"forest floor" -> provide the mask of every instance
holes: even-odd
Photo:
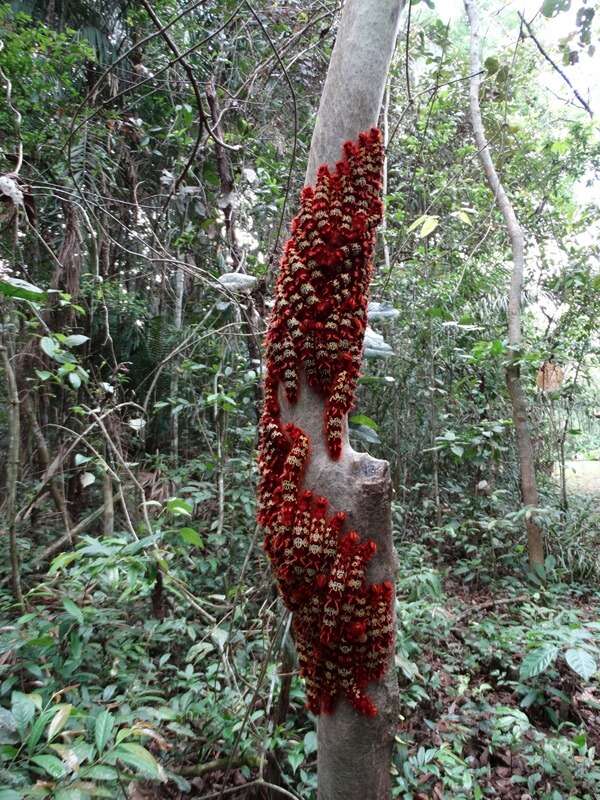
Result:
[[[569,491],[592,495],[596,495],[600,505],[600,460],[570,460],[566,462],[566,472],[567,484]]]
[[[115,759],[120,758],[130,800],[186,800],[224,796],[238,800],[264,800],[264,788],[256,785],[261,757],[293,798],[315,800],[317,786],[315,719],[306,712],[303,682],[294,674],[281,722],[274,731],[267,708],[280,706],[278,673],[289,671],[273,653],[268,675],[262,668],[269,645],[268,629],[256,624],[264,592],[270,592],[266,562],[257,554],[256,575],[265,574],[265,586],[253,595],[231,627],[213,622],[173,592],[158,605],[153,540],[132,541],[126,533],[109,537],[84,537],[76,552],[59,555],[44,580],[28,578],[36,589],[29,594],[29,612],[0,629],[0,720],[22,719],[22,727],[8,732],[7,769],[0,763],[0,798],[76,798],[78,771],[68,772],[54,756],[67,751],[42,728],[56,717],[66,727],[60,737],[77,736],[82,758],[97,760],[80,775],[96,782],[94,797],[122,797],[120,785],[114,783]],[[501,517],[493,518],[471,505],[454,509],[456,518],[436,529],[416,516],[404,527],[401,506],[396,509],[397,546],[399,557],[396,668],[399,680],[401,711],[392,764],[394,797],[403,800],[597,800],[600,796],[600,689],[597,680],[600,651],[600,610],[595,511],[589,512],[590,498],[571,496],[571,513],[581,510],[573,529],[575,549],[557,549],[554,561],[538,574],[528,573],[521,536],[511,539]],[[192,570],[187,557],[178,574],[227,618],[232,615],[226,594],[212,594],[230,550],[209,543]],[[35,717],[42,694],[50,707]],[[43,793],[21,791],[29,782]],[[493,539],[484,526],[495,523]],[[232,755],[232,769],[223,768]]]

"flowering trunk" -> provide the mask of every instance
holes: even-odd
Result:
[[[388,463],[352,450],[348,440],[347,414],[352,404],[361,360],[374,235],[381,218],[382,145],[378,131],[358,135],[377,124],[403,0],[346,0],[314,131],[300,213],[294,223],[277,283],[276,301],[267,339],[267,375],[260,447],[260,519],[266,530],[266,545],[285,604],[294,612],[294,634],[311,709],[318,715],[318,793],[321,800],[381,800],[390,796],[390,760],[398,714],[398,691],[393,666],[394,614],[393,581],[395,565],[390,516],[391,488]]]

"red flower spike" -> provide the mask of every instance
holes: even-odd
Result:
[[[281,386],[291,404],[297,401],[301,376],[324,400],[323,432],[331,459],[340,459],[344,442],[345,417],[353,405],[361,361],[375,231],[382,218],[381,189],[383,154],[380,131],[374,129],[343,145],[343,156],[332,173],[326,165],[318,169],[316,185],[302,190],[300,211],[292,223],[292,235],[285,247],[275,291],[275,305],[266,339],[267,372],[259,441],[258,522],[265,528],[265,550],[270,558],[284,603],[293,613],[293,630],[302,674],[306,680],[307,704],[313,713],[331,713],[339,696],[344,696],[361,715],[373,716],[378,712],[364,690],[369,682],[379,680],[385,669],[392,641],[392,583],[367,585],[366,567],[376,550],[376,544],[353,531],[342,533],[347,516],[342,511],[328,517],[329,501],[301,488],[310,452],[309,438],[297,426],[281,423],[278,395]]]

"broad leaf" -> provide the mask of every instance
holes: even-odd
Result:
[[[75,619],[81,624],[83,623],[84,619],[83,614],[80,608],[69,598],[65,598],[63,601],[63,606],[66,612]]]
[[[94,474],[90,472],[83,472],[80,478],[80,481],[83,488],[85,488],[90,485],[94,483],[96,479]]]
[[[0,280],[0,294],[17,299],[22,299],[40,303],[47,299],[47,293],[43,290],[21,279],[4,275]]]
[[[108,710],[104,709],[99,715],[96,720],[94,733],[96,745],[99,753],[102,753],[111,736],[115,723],[114,718]]]
[[[56,779],[62,779],[67,773],[65,765],[62,761],[55,756],[49,755],[39,755],[31,758],[31,762],[41,767],[52,777]]]
[[[45,336],[40,341],[40,346],[43,352],[50,358],[55,359],[59,349],[58,343],[51,337]]]
[[[353,425],[363,425],[377,431],[379,426],[374,420],[367,416],[363,414],[356,414],[349,418],[349,423]]]
[[[431,234],[438,227],[439,223],[439,218],[432,216],[427,216],[424,221],[418,233],[418,238],[424,238]]]
[[[205,546],[202,538],[199,533],[195,530],[188,527],[184,527],[179,532],[182,539],[185,543],[193,545],[201,549]]]
[[[113,781],[118,779],[118,771],[111,767],[104,765],[96,765],[85,770],[85,777],[97,780],[104,780]]]
[[[23,800],[23,794],[13,789],[5,788],[0,788],[0,800]]]
[[[142,746],[135,743],[123,743],[115,749],[114,754],[117,758],[141,772],[155,779],[164,780],[164,773],[162,769],[151,753]]]
[[[523,660],[520,667],[520,677],[523,679],[534,677],[542,673],[553,663],[557,656],[559,651],[556,646],[548,645],[534,650],[528,653]]]
[[[28,695],[16,691],[12,693],[11,704],[11,711],[19,732],[22,734],[35,715],[36,708],[36,704],[32,698]]]
[[[89,341],[89,337],[84,335],[78,334],[68,335],[64,340],[64,345],[68,347],[76,347],[80,346],[86,342]]]
[[[588,651],[581,648],[570,648],[565,653],[565,659],[570,668],[585,680],[589,680],[598,670],[597,663],[592,655]]]
[[[176,516],[182,516],[180,515],[191,517],[193,509],[193,506],[189,503],[179,498],[172,498],[167,500],[166,507],[170,513]]]
[[[46,735],[48,742],[55,737],[65,726],[74,707],[70,704],[60,704],[57,708],[57,710],[48,728]]]

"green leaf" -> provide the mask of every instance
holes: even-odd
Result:
[[[70,372],[68,375],[68,380],[72,387],[76,390],[80,388],[81,384],[81,378],[77,372]]]
[[[74,551],[72,552],[62,553],[53,560],[48,571],[48,575],[52,575],[62,568],[79,559],[83,555],[81,551]]]
[[[181,516],[181,515],[190,517],[192,516],[193,506],[189,503],[179,498],[172,498],[167,500],[166,507],[170,513],[176,516]]]
[[[115,742],[117,745],[134,734],[135,730],[132,728],[121,727],[117,732],[115,738]]]
[[[229,637],[228,631],[218,626],[211,631],[211,637],[217,644],[220,650],[224,650],[223,649]]]
[[[0,788],[0,800],[23,800],[23,794],[13,789],[6,788]]]
[[[11,712],[16,723],[18,730],[22,734],[35,715],[36,705],[34,701],[27,695],[16,691],[12,693],[11,704]]]
[[[36,719],[27,738],[26,745],[27,743],[27,749],[30,754],[34,753],[41,738],[44,730],[48,722],[52,716],[52,710],[46,710]]]
[[[427,215],[424,215],[420,216],[408,227],[407,232],[409,233],[416,229],[418,227],[423,224],[427,217]]]
[[[59,347],[57,343],[53,338],[45,336],[40,341],[40,346],[43,352],[50,358],[55,359],[56,356],[59,350]]]
[[[315,731],[309,731],[304,737],[304,751],[307,756],[317,751],[317,737]]]
[[[16,742],[16,735],[17,725],[13,715],[9,710],[0,706],[0,744],[8,744]]]
[[[356,425],[363,425],[368,427],[373,430],[377,431],[379,426],[374,420],[367,416],[363,414],[357,414],[349,418],[349,423]]]
[[[83,488],[85,488],[90,485],[94,483],[96,479],[94,474],[86,471],[87,472],[82,473],[80,477],[80,481]]]
[[[83,624],[84,620],[83,614],[80,608],[69,598],[63,598],[63,606],[65,610],[68,614],[74,618],[81,624]]]
[[[559,12],[568,10],[571,4],[571,0],[544,0],[541,11],[543,15],[549,18],[556,16]]]
[[[29,639],[24,643],[28,646],[33,647],[43,648],[55,645],[55,639],[49,634],[46,634],[41,636]]]
[[[118,779],[118,771],[111,767],[104,765],[95,765],[85,771],[85,777],[94,779],[95,780],[106,780],[113,781]]]
[[[204,545],[203,539],[197,531],[188,527],[184,527],[179,532],[182,539],[185,543],[193,545],[199,548],[199,549],[203,549]]]
[[[0,281],[0,294],[17,299],[22,299],[40,303],[47,300],[47,293],[43,290],[21,279],[4,275]]]
[[[490,75],[495,74],[498,70],[500,66],[498,59],[494,56],[490,56],[485,59],[484,64],[486,70]]]
[[[581,648],[570,648],[565,653],[565,659],[570,668],[585,680],[589,680],[597,671],[598,667],[594,657],[588,651]]]
[[[459,210],[455,212],[452,212],[452,216],[456,217],[466,224],[472,227],[472,222],[468,214],[463,210]]]
[[[102,753],[112,733],[115,723],[114,718],[108,710],[104,709],[96,719],[94,733],[96,745],[99,753]]]
[[[89,794],[76,787],[71,787],[64,789],[58,789],[53,796],[54,800],[88,800]],[[98,796],[95,791],[95,796]]]
[[[46,735],[47,741],[49,741],[55,737],[65,726],[74,707],[70,704],[60,704],[55,708],[57,709],[48,728]]]
[[[363,425],[351,426],[351,434],[368,443],[375,444],[379,444],[381,441],[377,432],[366,426]]]
[[[155,779],[164,780],[164,774],[162,769],[151,753],[142,746],[136,743],[123,743],[114,750],[115,756],[127,764]]]
[[[520,677],[523,679],[534,677],[545,671],[556,658],[559,651],[557,646],[549,645],[534,650],[528,653],[523,660],[520,667]]]
[[[64,340],[64,345],[68,347],[76,347],[80,346],[89,340],[88,336],[77,334],[67,336]]]
[[[289,753],[288,758],[288,763],[291,765],[293,773],[295,773],[300,765],[304,760],[304,753],[298,750],[299,751]]]
[[[417,235],[421,239],[426,237],[434,231],[438,227],[439,223],[439,219],[434,216],[426,216],[422,225]]]
[[[38,370],[36,369],[35,371],[37,375],[40,380],[44,381],[48,380],[54,376],[51,372],[44,370]]]
[[[31,758],[31,762],[41,767],[52,777],[56,779],[61,779],[68,773],[63,762],[55,756],[49,755],[39,755]]]

